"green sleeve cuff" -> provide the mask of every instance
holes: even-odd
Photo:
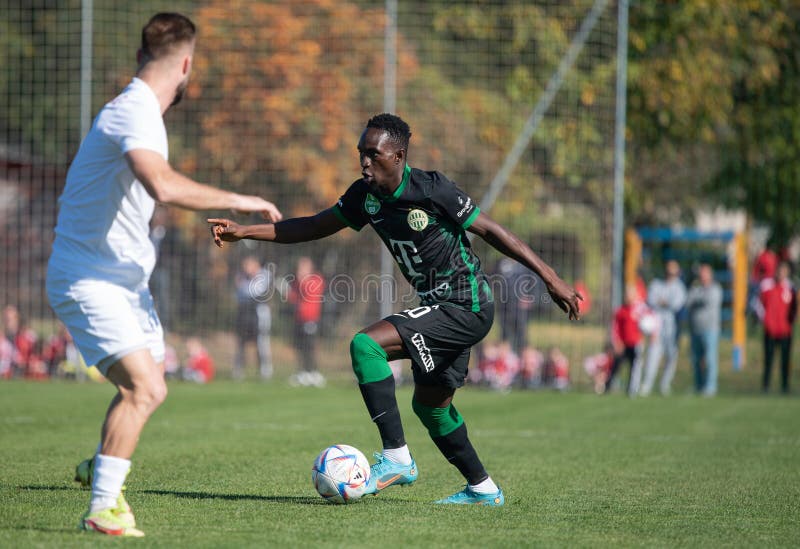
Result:
[[[354,224],[349,220],[345,216],[337,204],[332,207],[333,212],[339,220],[340,220],[355,231],[360,231],[364,226],[358,226]]]
[[[472,213],[465,221],[462,225],[462,228],[466,230],[467,229],[471,226],[480,213],[480,209],[477,205]]]

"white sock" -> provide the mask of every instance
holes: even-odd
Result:
[[[476,485],[469,485],[469,489],[473,492],[481,494],[495,494],[500,490],[489,476],[487,479],[481,482]]]
[[[130,460],[106,455],[97,454],[95,458],[90,507],[91,513],[105,509],[116,507],[117,501],[131,464]]]
[[[409,465],[412,463],[412,459],[407,444],[399,448],[389,449],[383,449],[382,453],[384,457],[390,461],[404,465]]]

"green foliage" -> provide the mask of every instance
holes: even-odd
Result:
[[[77,144],[79,121],[75,115],[78,107],[80,44],[73,38],[80,33],[79,24],[71,16],[71,7],[80,11],[80,2],[76,0],[61,3],[61,7],[51,6],[38,8],[11,6],[5,1],[0,9],[0,73],[0,133],[7,141],[1,145],[9,146],[26,157],[35,156],[56,163],[66,162],[70,149]],[[65,142],[57,130],[73,131],[75,139],[71,142]]]
[[[707,200],[720,201],[731,207],[744,207],[753,218],[770,226],[778,239],[784,241],[797,231],[800,212],[796,207],[798,178],[797,130],[800,113],[797,60],[800,11],[791,0],[737,0],[729,2],[631,2],[630,30],[628,127],[629,131],[628,172],[631,183],[627,202],[634,217],[668,222],[680,216],[687,217]]]

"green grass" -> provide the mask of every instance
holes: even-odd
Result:
[[[370,455],[379,442],[356,388],[342,378],[324,390],[288,387],[281,380],[267,385],[220,382],[205,386],[171,383],[169,399],[148,424],[136,454],[126,494],[147,537],[141,540],[104,539],[75,529],[89,496],[71,481],[74,465],[93,451],[101,417],[112,394],[110,386],[97,384],[2,382],[0,390],[0,547],[66,547],[108,545],[220,547],[393,546],[426,547],[487,546],[796,546],[800,537],[800,430],[800,399],[749,395],[704,399],[683,395],[632,400],[618,395],[600,397],[585,393],[518,392],[504,395],[468,388],[459,392],[457,402],[487,468],[507,494],[504,508],[458,508],[433,506],[430,502],[461,488],[461,476],[441,458],[410,410],[410,388],[398,390],[408,439],[420,469],[420,481],[408,488],[396,487],[348,506],[329,505],[316,495],[310,481],[310,465],[321,448],[336,442],[350,443]]]

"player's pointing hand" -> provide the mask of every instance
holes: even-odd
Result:
[[[222,248],[223,246],[222,241],[235,242],[243,238],[242,227],[238,224],[230,220],[222,218],[211,218],[206,221],[211,224],[210,228],[213,240],[218,247]]]

